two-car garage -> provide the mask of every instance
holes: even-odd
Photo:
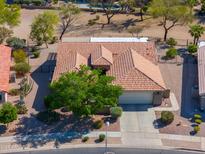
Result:
[[[122,104],[140,104],[138,105],[143,104],[152,104],[153,102],[153,91],[125,91],[119,98],[119,103]]]

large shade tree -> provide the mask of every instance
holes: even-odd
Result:
[[[3,43],[3,42],[6,38],[11,36],[12,32],[12,30],[8,29],[18,25],[20,22],[20,8],[19,6],[14,4],[10,5],[7,5],[5,1],[6,0],[0,0],[0,44]],[[8,26],[7,28],[5,27]]]
[[[60,40],[61,40],[64,34],[72,25],[76,20],[78,17],[80,13],[80,10],[76,5],[72,4],[67,4],[63,5],[60,9],[60,13],[61,25],[62,32],[61,30]]]
[[[41,14],[40,14],[36,17],[35,18],[31,26],[30,38],[34,41],[36,41],[38,44],[45,43],[45,44],[48,49],[48,42],[52,40],[55,34],[55,31],[59,21],[59,19],[58,15],[54,12],[48,11],[46,11]]]
[[[86,66],[81,66],[80,70],[78,71],[63,74],[58,80],[53,82],[50,86],[51,94],[46,97],[46,100],[49,101],[49,108],[54,109],[62,107],[67,107],[75,114],[80,116],[84,115],[88,116],[94,114],[98,111],[106,106],[116,106],[118,102],[118,98],[122,93],[122,88],[119,86],[111,84],[114,78],[110,76],[102,75],[102,72],[99,70],[92,70]]]
[[[159,18],[161,26],[164,28],[164,41],[166,41],[169,30],[173,28],[174,26],[187,24],[188,23],[192,21],[192,15],[188,6],[181,2],[183,1],[180,0],[153,0],[150,5],[149,10],[150,14],[155,18]]]
[[[204,34],[205,28],[202,26],[198,24],[190,26],[190,28],[189,32],[193,38],[193,42],[196,46],[198,42],[200,37]]]

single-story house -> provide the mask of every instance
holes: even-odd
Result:
[[[11,48],[8,47],[3,45],[0,45],[0,102],[6,102],[7,100],[7,95],[9,88],[9,79],[10,71],[11,55]]]
[[[204,110],[205,108],[205,42],[201,42],[199,43],[198,54],[198,82],[199,92],[200,106],[201,110]]]
[[[57,80],[63,72],[76,71],[80,68],[80,65],[87,65],[93,68],[101,68],[107,75],[115,77],[113,84],[121,85],[124,91],[122,95],[119,98],[119,104],[145,104],[160,105],[165,97],[168,97],[167,90],[160,71],[156,58],[156,50],[154,42],[73,42],[63,42],[58,44],[56,66],[53,75],[52,81]]]

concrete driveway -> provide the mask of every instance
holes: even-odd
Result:
[[[132,146],[158,145],[162,145],[161,141],[158,137],[159,132],[158,129],[155,129],[153,123],[156,118],[155,114],[153,110],[148,110],[150,109],[146,107],[148,106],[144,106],[132,105],[133,106],[127,105],[129,106],[123,106],[123,109],[124,111],[120,120],[121,132],[122,136],[122,140],[123,144],[129,145]]]
[[[123,106],[123,109],[124,111],[120,120],[121,127],[121,131],[124,132],[144,132],[155,133],[159,133],[159,131],[158,130],[154,128],[153,123],[156,118],[155,114],[153,110],[150,110],[146,107],[148,106],[129,105],[127,106]],[[145,108],[142,108],[143,107]]]

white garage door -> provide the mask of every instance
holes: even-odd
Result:
[[[122,104],[152,104],[153,96],[153,92],[124,92],[119,98],[119,103]]]

